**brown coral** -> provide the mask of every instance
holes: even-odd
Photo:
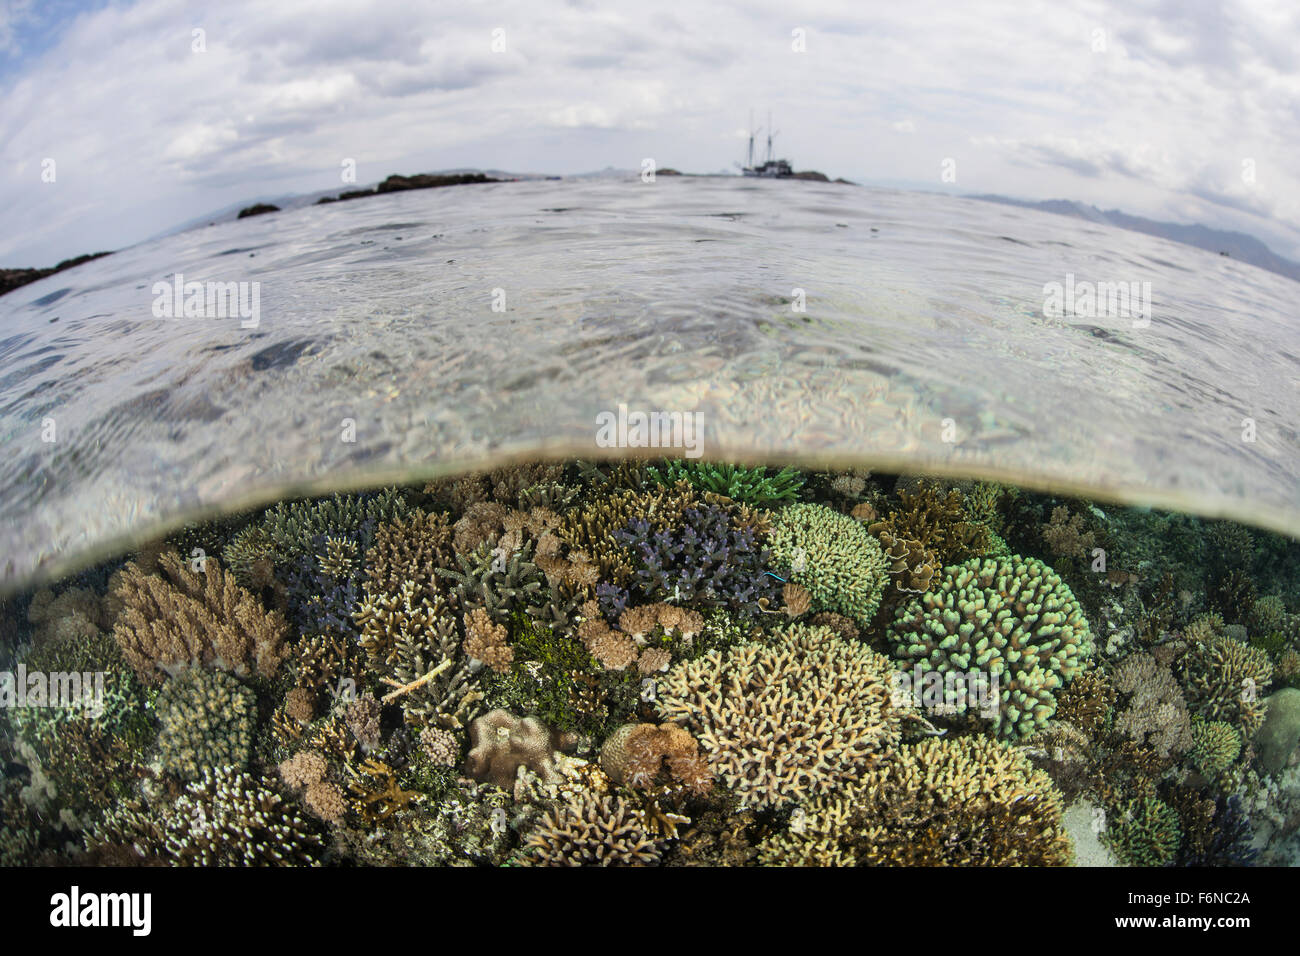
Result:
[[[463,647],[465,654],[472,659],[481,661],[497,673],[508,673],[514,657],[513,649],[507,644],[508,633],[505,627],[494,622],[485,609],[476,608],[464,616],[465,637]]]
[[[1248,739],[1262,725],[1267,707],[1264,695],[1273,675],[1273,668],[1265,651],[1225,636],[1218,636],[1206,644],[1192,648],[1183,658],[1188,695],[1196,712],[1207,719],[1229,722]]]
[[[893,669],[887,659],[862,645],[845,642],[828,628],[792,624],[772,643],[748,642],[675,665],[659,683],[657,705],[668,720],[689,723],[714,769],[746,806],[777,807],[834,790],[861,775],[895,749],[901,739],[903,718],[913,711],[895,703],[891,693]]]
[[[1093,532],[1085,530],[1084,519],[1080,513],[1071,515],[1067,506],[1058,506],[1053,511],[1050,521],[1042,529],[1043,538],[1054,555],[1084,560],[1089,557],[1096,544],[1096,537]]]
[[[513,787],[520,767],[526,767],[538,775],[544,784],[556,784],[561,780],[554,759],[557,752],[571,749],[576,743],[574,736],[559,733],[534,717],[519,718],[502,709],[496,709],[474,720],[470,726],[470,751],[464,768],[467,775],[481,782],[489,782],[506,790]]]
[[[795,582],[788,582],[783,586],[782,595],[785,614],[791,618],[799,617],[811,610],[812,598],[811,593],[801,585]]]
[[[596,794],[584,790],[564,795],[559,805],[548,812],[526,840],[528,854],[523,861],[533,865],[554,866],[611,866],[648,865],[660,862],[665,841],[648,823],[646,812],[621,797]]]
[[[159,559],[163,574],[144,574],[137,565],[130,564],[118,575],[115,592],[124,606],[113,633],[125,656],[141,681],[152,686],[193,666],[215,667],[242,676],[272,677],[287,653],[284,643],[288,628],[279,612],[268,612],[211,557],[206,558],[203,571],[194,571],[174,552],[168,552]]]
[[[713,777],[706,760],[699,754],[698,743],[690,733],[673,723],[658,724],[625,724],[613,732],[602,747],[600,759],[601,766],[611,780],[634,788],[645,789],[666,778],[702,795],[711,789]]]
[[[1135,744],[1149,746],[1161,759],[1172,759],[1188,751],[1193,743],[1189,713],[1182,692],[1169,667],[1161,664],[1149,652],[1139,652],[1129,656],[1116,669],[1113,676],[1113,686],[1126,701],[1116,712],[1114,730]]]

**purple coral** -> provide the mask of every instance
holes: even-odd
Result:
[[[674,603],[726,608],[749,615],[777,603],[780,583],[765,573],[770,558],[767,549],[759,546],[752,528],[735,526],[725,508],[707,505],[684,510],[680,526],[655,532],[645,518],[635,519],[615,534],[615,539],[629,551],[635,568],[631,589],[650,601],[668,600]],[[628,601],[623,595],[603,594],[602,608],[608,613]]]

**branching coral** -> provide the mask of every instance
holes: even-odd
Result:
[[[361,629],[361,643],[383,683],[392,688],[385,700],[399,700],[407,723],[420,727],[431,723],[453,728],[463,727],[479,711],[482,694],[474,688],[474,677],[468,661],[460,653],[461,638],[454,619],[442,598],[418,597],[415,582],[406,582],[396,594],[368,594],[356,611],[356,620]]]
[[[981,736],[931,740],[903,748],[895,758],[871,769],[844,794],[816,799],[797,814],[791,828],[760,846],[760,861],[771,865],[947,865],[951,866],[1068,865],[1074,852],[1062,822],[1061,797],[1049,778],[1015,749]]]
[[[1180,756],[1192,747],[1194,742],[1189,715],[1182,691],[1168,666],[1159,663],[1151,653],[1139,652],[1129,656],[1114,670],[1113,683],[1123,702],[1116,712],[1114,730],[1135,744],[1148,746],[1164,761]]]
[[[1223,772],[1237,759],[1241,751],[1242,741],[1237,729],[1228,723],[1220,721],[1198,721],[1192,724],[1191,728],[1193,743],[1190,756],[1197,768],[1208,777],[1213,777]]]
[[[665,842],[648,824],[645,811],[619,796],[599,796],[587,791],[565,794],[557,807],[548,812],[525,842],[528,853],[522,861],[533,865],[556,866],[602,866],[649,865],[659,862]]]
[[[770,540],[774,563],[785,575],[810,590],[814,609],[843,613],[864,627],[869,625],[879,606],[887,580],[887,564],[879,543],[857,521],[821,505],[801,503],[788,506],[777,514]]]
[[[188,781],[197,780],[210,768],[225,767],[243,768],[249,759],[255,725],[257,703],[255,695],[231,676],[219,671],[194,670],[168,683],[158,695],[156,706],[161,726],[158,741],[161,762],[165,769]]]
[[[173,866],[204,866],[317,865],[324,849],[316,828],[286,805],[280,795],[262,786],[247,774],[230,767],[206,771],[202,779],[188,785],[178,799],[143,803],[130,800],[113,808],[86,835],[87,849],[93,852],[119,847],[132,848],[141,858],[160,858]]]
[[[842,640],[828,628],[792,624],[772,643],[744,643],[675,665],[658,683],[658,710],[668,720],[690,724],[713,769],[747,806],[780,807],[829,792],[861,775],[898,746],[905,710],[891,700],[891,669],[888,660],[865,647]]]
[[[613,536],[638,518],[646,521],[654,532],[669,530],[678,526],[684,511],[697,505],[697,495],[686,483],[680,483],[671,488],[662,488],[650,491],[621,490],[600,498],[566,515],[557,533],[569,548],[589,556],[599,569],[601,578],[617,586],[626,586],[633,576],[633,566],[624,550]]]
[[[648,467],[647,472],[652,479],[662,485],[672,486],[683,479],[699,491],[720,494],[739,502],[754,504],[794,500],[805,480],[797,470],[787,467],[769,476],[765,467],[748,468],[731,464],[719,464],[671,459],[665,461],[662,468]]]
[[[254,566],[260,561],[268,562],[274,568],[315,552],[318,540],[327,535],[347,535],[357,532],[367,520],[373,525],[394,520],[407,512],[408,506],[397,489],[386,489],[379,492],[356,495],[338,495],[312,501],[282,502],[265,512],[259,521],[236,535],[222,554],[241,584],[252,587],[256,574]]]
[[[678,527],[656,531],[647,519],[636,518],[614,536],[628,551],[634,570],[632,592],[653,601],[667,601],[704,607],[726,607],[742,614],[754,614],[776,603],[780,582],[765,573],[769,556],[750,529],[737,527],[726,508],[709,504],[683,511]]]
[[[1131,866],[1163,866],[1171,862],[1179,849],[1181,838],[1179,817],[1173,808],[1153,795],[1122,803],[1110,816],[1106,834],[1107,840],[1122,862]]]
[[[119,576],[115,591],[124,606],[113,634],[141,682],[152,686],[193,666],[207,666],[229,671],[238,676],[272,677],[287,653],[284,642],[288,629],[280,613],[268,612],[211,557],[205,560],[203,572],[193,570],[174,551],[159,558],[165,576],[147,575],[130,563]]]
[[[464,616],[465,639],[463,647],[466,655],[473,660],[482,662],[498,673],[508,673],[514,656],[513,650],[507,642],[508,633],[505,627],[495,623],[483,608],[476,608]]]
[[[970,520],[962,493],[955,489],[944,490],[936,482],[920,481],[912,489],[902,485],[898,488],[899,504],[884,519],[871,523],[868,530],[874,535],[890,535],[891,539],[907,543],[910,549],[921,550],[927,557],[919,563],[940,567],[987,554],[991,540],[989,527],[983,523]]]
[[[978,670],[998,679],[999,708],[991,720],[992,729],[1005,737],[1028,737],[1056,713],[1056,694],[1082,672],[1092,651],[1091,628],[1071,591],[1052,570],[1037,559],[1016,557],[976,559],[945,569],[942,580],[923,596],[900,608],[887,634],[895,657],[909,667],[919,663],[940,674]]]
[[[1226,636],[1220,636],[1190,650],[1182,659],[1189,702],[1196,713],[1210,720],[1221,720],[1233,724],[1245,736],[1251,736],[1263,722],[1266,710],[1264,694],[1272,678],[1272,666],[1264,651]]]

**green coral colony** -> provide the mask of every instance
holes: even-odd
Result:
[[[295,501],[189,528],[70,579],[0,604],[0,864],[847,865],[1241,865],[1287,861],[1300,823],[1300,546],[1235,525],[1040,495],[993,483],[680,461],[595,463],[529,463],[408,487]]]

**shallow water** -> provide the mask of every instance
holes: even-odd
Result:
[[[618,408],[702,413],[708,458],[847,461],[902,471],[979,475],[1239,520],[1295,534],[1300,528],[1295,283],[1224,257],[1136,234],[978,201],[827,184],[660,177],[657,182],[510,183],[409,192],[226,223],[143,244],[20,289],[0,300],[0,429],[7,453],[0,462],[0,549],[6,590],[90,561],[149,531],[307,488],[334,489],[439,474],[536,453],[595,455],[596,415]],[[153,284],[185,280],[261,283],[259,324],[246,330],[237,318],[155,319]],[[1045,317],[1044,284],[1076,282],[1150,282],[1152,321],[1144,328],[1125,315]],[[804,289],[807,312],[792,311],[793,289]]]

